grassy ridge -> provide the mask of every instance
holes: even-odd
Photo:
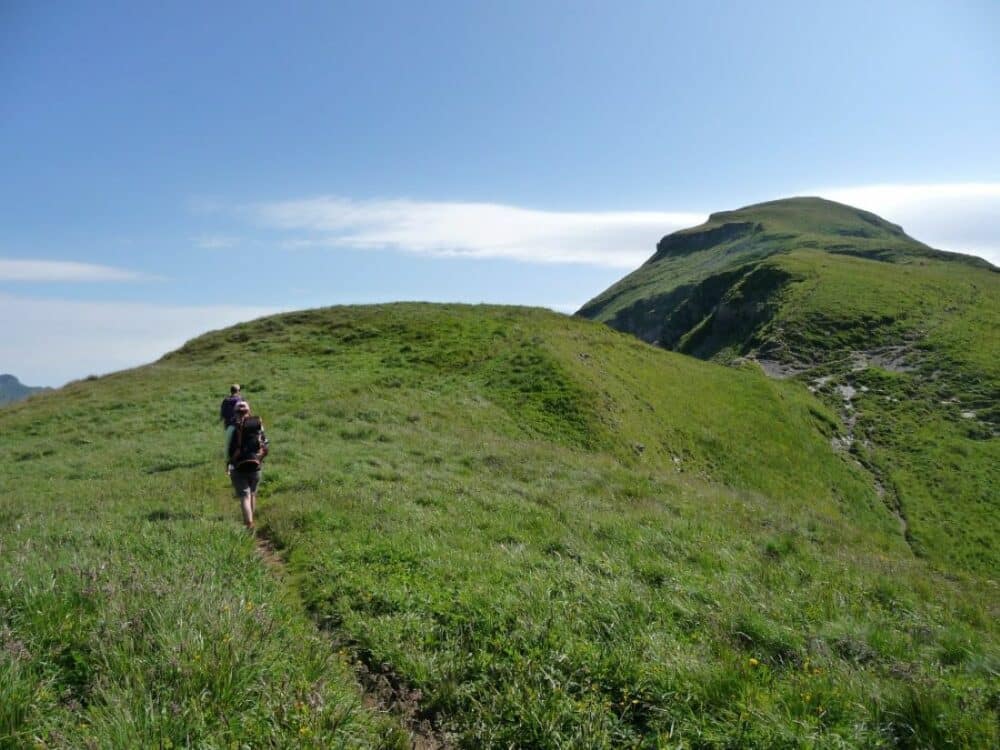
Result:
[[[815,354],[828,357],[846,349],[865,349],[910,338],[923,351],[945,357],[964,372],[979,372],[992,379],[1000,378],[996,332],[1000,317],[1000,274],[959,263],[930,260],[893,264],[846,256],[833,256],[801,251],[774,257],[767,262],[779,267],[793,278],[774,323],[789,332],[791,342],[802,348],[804,355]]]
[[[302,604],[356,657],[423,692],[423,709],[467,747],[986,746],[997,743],[998,600],[994,589],[973,577],[939,576],[913,555],[867,473],[829,448],[837,414],[798,384],[773,382],[754,369],[729,369],[666,353],[594,324],[533,310],[419,305],[325,309],[270,318],[199,338],[154,366],[87,383],[0,413],[0,458],[19,468],[0,480],[13,523],[32,522],[18,539],[18,562],[0,600],[12,645],[0,655],[7,674],[50,673],[52,700],[25,691],[26,676],[10,681],[19,736],[115,738],[111,725],[96,720],[132,694],[129,715],[154,717],[129,736],[148,738],[170,726],[175,745],[194,737],[221,746],[238,739],[292,745],[309,733],[330,745],[393,743],[400,736],[358,708],[341,663],[318,648],[293,600],[280,597],[239,534],[220,467],[211,462],[221,431],[210,426],[220,385],[238,378],[267,424],[273,447],[262,493],[263,520],[286,554]],[[137,659],[108,664],[96,648],[78,649],[83,699],[64,696],[58,641],[29,616],[29,588],[48,579],[57,598],[74,597],[73,549],[96,568],[102,560],[166,612],[155,637],[129,640]],[[173,646],[199,631],[207,644],[240,627],[223,618],[227,604],[259,639],[260,659],[232,666],[234,692],[172,672]],[[247,685],[268,686],[253,731],[226,722]],[[130,669],[142,671],[144,689],[112,696],[99,681]],[[142,608],[114,586],[101,595],[101,613]],[[325,708],[302,735],[299,716],[320,684]],[[90,445],[53,437],[53,425],[68,414]],[[173,715],[166,696],[202,696],[200,713]],[[273,628],[255,628],[246,601],[267,602]],[[296,679],[282,683],[268,658],[277,654]],[[82,514],[66,511],[67,498],[78,498]]]

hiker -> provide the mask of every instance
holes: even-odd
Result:
[[[230,389],[230,395],[222,401],[220,409],[220,418],[223,423],[224,428],[230,427],[234,422],[236,405],[244,400],[241,394],[241,386],[238,384],[233,384]]]
[[[227,427],[226,436],[227,473],[230,478],[236,498],[240,500],[244,524],[249,529],[253,530],[258,488],[261,477],[261,468],[264,457],[268,454],[268,441],[265,435],[261,418],[252,415],[249,404],[244,400],[236,404],[233,424]]]

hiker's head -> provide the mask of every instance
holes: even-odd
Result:
[[[240,392],[241,388],[239,384],[233,384],[230,389],[231,395],[234,395]]]
[[[251,411],[248,402],[242,401],[236,405],[235,410],[235,415],[237,419],[241,419],[250,415]]]

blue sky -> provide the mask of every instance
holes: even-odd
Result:
[[[877,211],[929,244],[1000,260],[1000,9],[996,2],[598,2],[594,1],[237,3],[35,2],[5,0],[0,7],[0,368],[31,384],[53,384],[151,360],[199,332],[270,311],[342,303],[411,299],[536,304],[570,312],[649,256],[660,236],[720,210],[794,194],[820,194]]]

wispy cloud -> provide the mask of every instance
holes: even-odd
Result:
[[[638,266],[651,255],[659,238],[671,232],[703,222],[710,211],[611,211],[580,212],[548,211],[495,203],[434,202],[403,199],[357,200],[332,195],[305,199],[270,202],[251,206],[250,213],[259,224],[287,233],[276,241],[284,249],[294,250],[324,247],[375,250],[385,249],[440,257],[497,258],[536,263],[576,263],[628,269]],[[875,212],[902,226],[914,237],[936,248],[979,255],[1000,264],[1000,183],[952,183],[896,184],[881,184],[801,190],[799,194],[819,195]],[[747,202],[772,199],[777,196],[760,196]],[[712,211],[732,206],[711,206]]]
[[[900,224],[909,235],[935,248],[978,255],[1000,266],[1000,182],[975,183],[881,184],[816,190],[814,194],[871,211],[895,223]]]
[[[157,278],[140,272],[100,265],[85,263],[62,261],[11,259],[0,258],[0,281],[33,282],[123,282],[151,280]]]
[[[656,243],[665,233],[703,222],[707,214],[683,212],[566,212],[544,211],[494,203],[430,202],[407,200],[356,200],[329,196],[261,204],[252,208],[256,219],[266,226],[295,234],[282,242],[288,248],[326,246],[368,250],[387,249],[440,257],[499,258],[535,263],[580,263],[629,269],[641,263],[651,254]]]
[[[59,385],[69,380],[135,366],[152,361],[206,330],[225,327],[243,321],[278,312],[280,308],[224,305],[181,306],[134,303],[89,302],[32,298],[0,294],[0,320],[17,321],[17,325],[0,325],[0,371],[13,373],[26,383],[34,385]],[[37,346],[38,341],[44,341],[46,346]]]

